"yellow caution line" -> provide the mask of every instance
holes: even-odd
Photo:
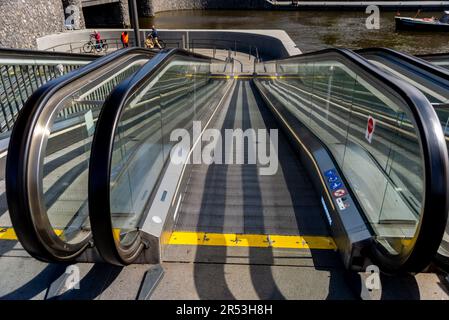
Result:
[[[331,237],[321,236],[295,236],[273,235],[241,234],[226,234],[197,232],[173,232],[169,240],[169,245],[186,245],[209,246],[242,247],[277,248],[300,249],[312,249],[337,250],[336,244]],[[18,240],[13,228],[0,228],[0,240],[11,240],[16,241]],[[120,229],[113,229],[114,238],[118,239],[120,234]],[[58,236],[62,234],[63,230],[54,230]]]
[[[242,247],[275,248],[308,249],[313,249],[336,250],[337,248],[335,243],[331,237],[319,236],[294,236],[272,235],[240,234],[226,234],[197,232],[173,232],[168,243],[170,245],[185,245],[208,246]]]
[[[0,228],[0,240],[17,240],[17,237],[13,229],[14,228]]]
[[[254,79],[255,77],[251,75],[232,75],[234,76],[228,75],[210,75],[212,76],[208,76],[205,78],[218,79]],[[276,76],[257,76],[258,79],[278,79],[282,77]],[[283,76],[282,79],[284,79]]]
[[[18,239],[16,234],[13,228],[9,227],[0,227],[0,240],[8,240],[17,241]],[[57,236],[61,236],[63,234],[63,230],[55,229],[54,230],[54,231]]]

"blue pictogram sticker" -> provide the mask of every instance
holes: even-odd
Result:
[[[331,176],[333,177],[328,177],[328,182],[331,183],[337,182],[339,181],[339,177],[335,176]]]
[[[325,176],[329,178],[332,177],[336,177],[337,175],[336,171],[332,169],[331,170],[327,170],[324,174]]]
[[[330,184],[331,191],[332,190],[336,190],[341,188],[343,184],[341,183],[343,182],[334,182]]]

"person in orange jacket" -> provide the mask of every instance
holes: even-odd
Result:
[[[123,47],[124,48],[128,48],[129,46],[129,36],[127,31],[123,31],[125,32],[122,32],[121,36],[121,40]]]

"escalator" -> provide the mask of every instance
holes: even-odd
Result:
[[[105,99],[117,84],[132,74],[142,65],[153,57],[154,52],[137,49],[130,49],[116,52],[43,84],[30,96],[18,115],[11,137],[6,166],[6,187],[9,213],[16,234],[22,245],[32,256],[44,261],[68,261],[79,255],[90,245],[91,235],[87,209],[87,176],[92,136],[99,113]]]
[[[225,63],[177,49],[161,52],[145,63],[140,51],[136,52],[138,67],[97,104],[89,136],[66,141],[65,147],[80,142],[89,146],[84,159],[90,162],[75,190],[88,190],[67,214],[53,213],[49,210],[36,210],[32,195],[39,191],[43,202],[47,194],[35,188],[44,180],[28,167],[44,169],[45,159],[35,159],[33,145],[48,139],[48,132],[36,126],[30,130],[28,124],[33,119],[38,124],[49,117],[45,113],[60,110],[51,104],[53,96],[66,97],[63,84],[53,91],[43,90],[37,92],[29,105],[30,112],[22,112],[13,133],[14,142],[8,160],[7,189],[14,226],[24,247],[35,257],[49,261],[72,261],[87,248],[99,253],[104,261],[116,265],[170,261],[184,261],[224,263],[244,255],[241,250],[249,250],[250,263],[270,264],[281,255],[286,259],[298,257],[298,252],[305,252],[315,258],[328,248],[333,264],[337,259],[333,250],[337,248],[346,269],[361,270],[373,262],[386,272],[418,272],[427,267],[437,251],[443,235],[448,212],[448,158],[444,135],[433,107],[421,91],[379,69],[351,51],[334,49],[268,62],[257,63],[255,76],[227,76]],[[120,58],[114,57],[109,61],[117,66]]]
[[[422,59],[406,54],[389,49],[381,48],[373,48],[356,51],[361,55],[386,71],[411,84],[421,91],[433,105],[439,119],[445,135],[446,145],[449,141],[449,70],[441,64],[449,60],[442,55],[436,55],[424,57],[431,62],[428,62]],[[448,225],[441,245],[436,258],[436,262],[445,269],[449,271],[449,225]]]

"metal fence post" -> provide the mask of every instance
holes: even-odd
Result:
[[[130,0],[129,2],[130,6],[132,25],[133,25],[135,38],[136,46],[139,47],[141,46],[141,41],[139,27],[138,14],[136,0]]]

